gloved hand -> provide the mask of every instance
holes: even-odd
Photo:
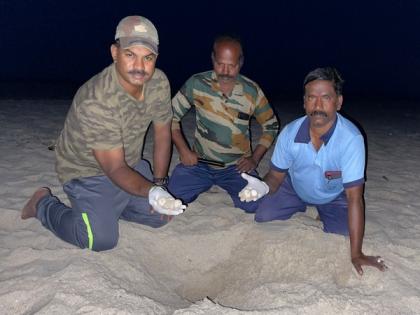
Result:
[[[248,181],[248,184],[240,191],[238,195],[241,201],[244,202],[256,201],[265,195],[269,192],[269,188],[267,184],[263,181],[262,181],[255,177],[251,176],[246,173],[241,173],[241,177]]]
[[[149,191],[149,203],[153,208],[156,212],[166,215],[177,215],[183,213],[186,207],[187,206],[182,204],[181,200],[176,199],[163,188],[159,186],[153,186]]]

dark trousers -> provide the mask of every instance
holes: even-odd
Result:
[[[107,250],[116,246],[119,236],[118,219],[122,219],[135,222],[153,227],[160,227],[167,223],[157,212],[151,213],[148,198],[134,196],[127,193],[112,183],[107,176],[93,176],[82,178],[74,179],[64,184],[63,188],[71,203],[71,208],[62,203],[57,197],[48,195],[41,199],[37,206],[37,217],[45,227],[62,239],[81,248],[87,248],[97,251]],[[141,174],[150,180],[153,176],[148,162],[141,160],[135,168]]]
[[[215,168],[203,163],[198,163],[197,165],[191,166],[186,166],[182,164],[178,164],[173,171],[170,178],[168,186],[169,191],[177,198],[181,199],[184,203],[189,203],[193,201],[202,193],[210,189],[212,185],[217,185],[227,191],[233,201],[235,207],[242,209],[246,212],[250,213],[254,213],[258,206],[258,202],[241,202],[239,198],[238,193],[246,186],[247,181],[242,178],[237,170],[235,165],[220,169]],[[249,174],[256,176],[258,174],[254,171]]]
[[[266,222],[274,220],[287,220],[294,214],[298,212],[305,212],[308,205],[314,206],[317,208],[320,218],[323,223],[325,232],[347,235],[349,234],[348,227],[348,202],[344,191],[332,201],[326,204],[318,205],[309,204],[300,199],[292,186],[290,178],[286,176],[285,180],[275,193],[271,195],[266,195],[262,200],[255,214],[255,221],[260,222]]]

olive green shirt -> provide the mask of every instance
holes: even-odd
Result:
[[[123,147],[126,163],[133,168],[140,160],[146,132],[151,123],[162,124],[170,122],[172,118],[172,114],[169,83],[164,73],[156,68],[152,77],[144,86],[144,100],[139,101],[126,92],[121,86],[118,80],[115,66],[113,63],[80,87],[75,96],[65,121],[64,127],[58,139],[56,147],[56,169],[61,184],[76,178],[104,175],[103,171],[93,155],[92,150],[109,150]]]

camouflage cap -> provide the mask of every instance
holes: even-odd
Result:
[[[120,46],[125,49],[134,46],[142,46],[147,48],[153,52],[153,53],[158,54],[158,46],[159,42],[158,35],[157,31],[155,27],[147,18],[140,16],[127,16],[120,21],[117,27],[115,36],[115,40],[119,40]]]

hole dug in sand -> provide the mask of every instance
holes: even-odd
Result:
[[[144,266],[150,275],[168,290],[179,296],[182,301],[173,307],[186,307],[192,303],[208,298],[219,305],[242,310],[265,310],[286,305],[290,303],[313,303],[321,298],[323,293],[318,291],[319,287],[329,289],[346,284],[352,272],[348,257],[347,240],[342,237],[327,235],[316,227],[289,226],[248,224],[238,223],[227,230],[210,233],[178,236],[172,235],[160,236],[168,241],[156,241],[156,234],[147,241],[155,250],[143,257]],[[160,244],[153,245],[153,239]]]

